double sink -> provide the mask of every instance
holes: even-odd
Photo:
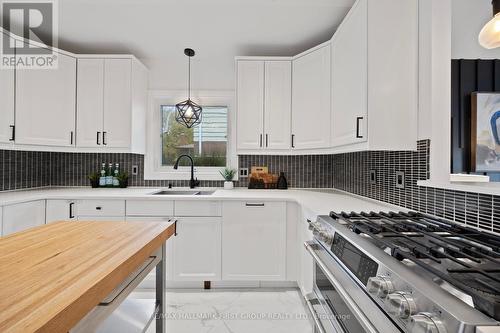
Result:
[[[164,190],[157,192],[151,194],[153,195],[159,195],[164,196],[162,195],[182,196],[191,196],[208,195],[212,195],[215,191],[192,190],[191,190]]]

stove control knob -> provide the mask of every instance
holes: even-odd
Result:
[[[447,333],[446,327],[442,321],[436,315],[431,313],[422,312],[415,315],[411,316],[411,320],[410,327],[412,333]]]
[[[333,241],[333,236],[327,231],[320,231],[319,234],[319,240],[328,244],[331,244]]]
[[[387,297],[388,305],[388,312],[393,315],[397,316],[403,319],[407,319],[411,316],[417,312],[417,307],[415,302],[411,294],[403,292],[390,293]]]
[[[375,277],[371,277],[368,279],[367,288],[369,292],[369,293],[374,294],[380,297],[381,298],[385,298],[386,296],[394,291],[394,287],[392,281],[388,278],[390,277],[382,276],[377,276]]]

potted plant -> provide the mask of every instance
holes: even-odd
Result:
[[[91,173],[88,177],[89,181],[90,181],[92,189],[93,188],[98,188],[99,186],[99,180],[100,176],[99,173],[95,172],[93,173]]]
[[[228,189],[227,190],[235,188],[234,187],[233,178],[234,178],[236,171],[233,169],[227,167],[220,171],[220,173],[225,180],[224,185],[224,189]]]
[[[127,188],[128,186],[129,175],[125,172],[120,172],[117,176],[118,181],[119,183],[119,187],[122,188]]]

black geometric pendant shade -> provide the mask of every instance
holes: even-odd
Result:
[[[190,67],[191,57],[195,56],[195,51],[189,48],[184,50],[184,54],[189,57],[188,58],[188,99],[180,103],[176,104],[176,113],[175,118],[177,122],[182,124],[188,128],[191,128],[201,123],[202,119],[202,107],[194,102],[190,98]]]

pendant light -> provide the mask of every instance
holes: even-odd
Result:
[[[184,49],[184,53],[188,58],[188,99],[180,103],[176,104],[176,116],[175,118],[178,123],[180,123],[188,128],[191,128],[201,123],[202,117],[202,107],[197,104],[190,99],[190,93],[191,57],[195,56],[195,51],[189,48]]]
[[[489,22],[485,24],[479,35],[479,42],[484,48],[488,49],[492,49],[500,47],[500,0],[492,0],[493,10],[493,18]]]

